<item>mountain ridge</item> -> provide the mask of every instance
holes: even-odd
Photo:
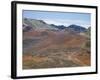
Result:
[[[23,24],[24,27],[26,23],[28,25],[26,26],[31,28],[30,29],[37,29],[38,30],[39,29],[44,30],[42,29],[53,30],[67,30],[65,29],[69,30],[68,29],[71,31],[78,32],[76,33],[85,32],[88,30],[86,28],[75,24],[72,24],[66,27],[67,26],[61,25],[49,24],[42,20],[33,19],[25,18],[24,17],[23,22],[24,26]],[[26,31],[27,31],[27,30],[26,29]],[[29,28],[28,28],[28,29],[29,29]]]

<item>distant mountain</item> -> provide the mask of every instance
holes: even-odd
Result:
[[[42,20],[31,19],[25,18],[23,20],[23,27],[27,26],[26,25],[31,28],[37,30],[41,30],[39,29],[43,30],[45,29],[52,30],[56,30],[58,29],[48,24]]]
[[[86,32],[87,30],[87,29],[81,26],[77,25],[72,25],[74,24],[67,26],[69,27],[67,27],[63,25],[57,25],[51,24],[51,26],[52,26],[59,29],[59,30],[63,30],[68,32],[77,33],[75,32],[79,33],[82,32]]]
[[[61,25],[49,24],[47,23],[42,20],[38,20],[34,19],[24,18],[23,21],[23,31],[26,32],[24,31],[37,30],[55,30],[53,31],[57,30],[61,30],[66,31],[72,33],[77,33],[86,32],[87,30],[87,29],[81,26],[73,24],[68,26],[69,27],[63,26],[65,25]]]
[[[62,25],[57,25],[51,24],[51,26],[52,26],[61,30],[62,30],[66,28],[66,26]]]
[[[81,26],[75,25],[74,24],[69,26],[68,25],[67,30],[70,29],[71,31],[78,32],[78,33],[81,32],[86,32],[87,30],[87,29]]]

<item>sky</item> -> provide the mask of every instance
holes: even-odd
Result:
[[[42,20],[49,24],[61,25],[65,25],[66,27],[72,24],[74,24],[82,26],[86,28],[90,27],[91,23],[91,14],[89,13],[77,13],[73,12],[75,13],[71,12],[59,12],[45,11],[41,11],[27,10],[23,10],[23,18],[28,18],[33,19]]]

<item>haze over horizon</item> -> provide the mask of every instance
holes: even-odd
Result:
[[[33,19],[42,20],[49,24],[62,25],[66,26],[66,27],[72,24],[79,25],[83,27],[87,28],[91,26],[91,14],[89,13],[79,13],[65,12],[58,12],[44,11],[36,11],[32,10],[34,11],[27,10],[23,10],[23,18],[28,18]]]

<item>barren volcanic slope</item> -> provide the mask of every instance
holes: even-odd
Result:
[[[61,29],[61,30],[50,25],[42,21],[38,20],[33,20],[27,19],[27,22],[25,18],[25,20],[23,20],[23,69],[46,68],[64,67],[69,67],[86,66],[90,66],[90,54],[91,56],[90,47],[90,38],[86,36],[85,37],[86,33],[84,31],[84,33],[82,32],[83,35],[72,30],[71,31],[67,29]],[[41,29],[40,27],[41,25]],[[35,24],[32,24],[33,23]]]

